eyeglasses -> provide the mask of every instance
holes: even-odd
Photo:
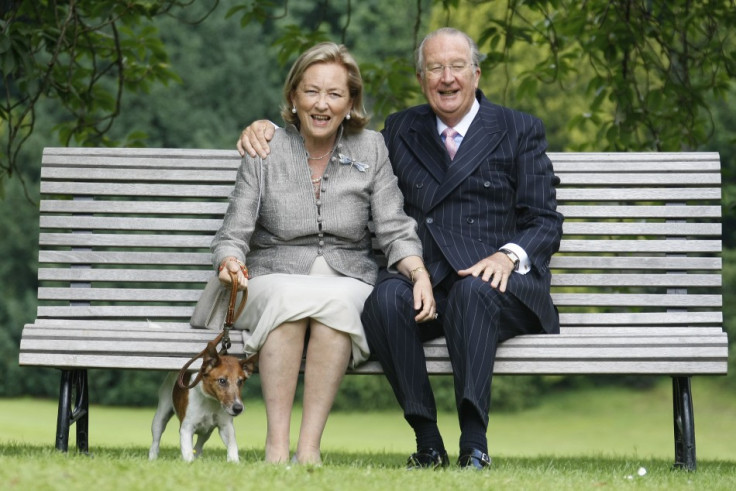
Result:
[[[449,65],[445,65],[439,64],[428,65],[425,69],[426,73],[429,78],[440,78],[444,73],[446,68],[449,68],[452,74],[455,75],[461,74],[467,67],[476,66],[472,63],[461,62],[457,62]]]

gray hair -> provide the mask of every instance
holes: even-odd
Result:
[[[458,36],[462,37],[467,41],[470,51],[471,57],[471,61],[474,66],[479,66],[482,59],[482,56],[476,43],[469,35],[464,32],[454,28],[448,27],[443,27],[427,34],[422,41],[417,49],[416,56],[416,73],[420,75],[423,79],[425,66],[424,48],[427,41],[439,35]]]

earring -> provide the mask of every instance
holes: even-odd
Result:
[[[345,117],[346,120],[350,120],[351,118],[351,116],[349,112]]]
[[[297,110],[295,106],[293,106],[291,110],[292,113],[296,114],[297,112]]]

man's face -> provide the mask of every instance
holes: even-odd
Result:
[[[440,34],[428,40],[424,46],[424,62],[423,73],[417,74],[423,92],[431,108],[442,121],[449,126],[455,126],[471,108],[480,76],[480,68],[472,65],[471,50],[465,38],[457,35]]]

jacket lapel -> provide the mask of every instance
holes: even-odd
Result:
[[[463,139],[454,160],[452,160],[446,173],[441,181],[440,188],[433,198],[431,207],[436,206],[466,180],[487,158],[496,148],[505,134],[499,123],[497,114],[493,105],[480,94],[480,109]],[[440,155],[447,155],[444,151]]]
[[[428,108],[418,117],[414,119],[406,132],[400,135],[407,147],[415,156],[417,163],[425,168],[437,182],[441,182],[444,178],[449,160],[436,129],[436,121],[434,113]]]

